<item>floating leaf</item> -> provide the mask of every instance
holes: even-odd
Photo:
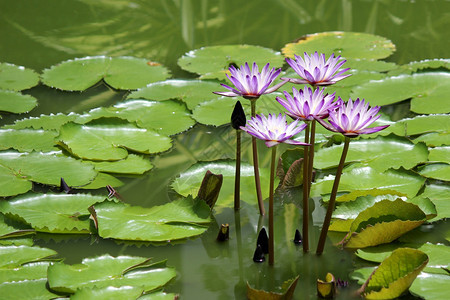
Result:
[[[0,152],[0,196],[11,196],[24,193],[31,189],[32,185],[31,181],[49,185],[59,186],[61,177],[71,186],[79,186],[87,184],[95,178],[97,174],[92,165],[88,165],[70,157],[63,156],[58,152],[39,153],[35,152],[29,153],[22,153],[11,151]]]
[[[340,55],[346,58],[376,59],[385,58],[391,55],[395,50],[395,45],[386,38],[366,33],[346,32],[323,32],[321,33],[310,34],[300,38],[297,42],[287,44],[282,50],[283,55],[293,58],[294,54],[302,56],[304,52],[310,54],[315,52],[324,53],[328,58],[333,52],[336,56]]]
[[[81,125],[73,123],[66,124],[61,127],[58,139],[61,145],[68,149],[72,153],[78,157],[91,160],[118,160],[126,158],[128,154],[127,148],[133,151],[149,154],[166,151],[171,147],[171,138],[160,135],[154,131],[135,127],[131,124],[111,123],[92,125]]]
[[[349,235],[343,242],[346,248],[362,248],[391,242],[407,232],[419,226],[425,221],[426,217],[419,207],[413,204],[405,202],[400,199],[392,201],[388,200],[383,200],[378,202],[361,212],[356,218],[351,225]]]
[[[230,65],[236,65],[239,67],[247,62],[251,64],[254,62],[262,69],[265,64],[270,63],[270,67],[280,68],[284,63],[284,58],[278,53],[271,49],[258,46],[246,45],[226,45],[222,46],[217,46],[205,47],[188,52],[178,60],[178,64],[182,69],[199,74],[201,79],[217,79],[222,80],[226,79],[226,74]]]
[[[145,208],[138,206],[130,206],[122,203],[118,204],[107,202],[95,205],[95,210],[98,223],[98,232],[101,237],[106,238],[112,238],[124,240],[137,240],[142,241],[165,242],[173,240],[188,238],[202,234],[208,228],[206,225],[211,221],[209,217],[210,209],[204,201],[188,197],[171,202],[164,205],[149,208]]]
[[[0,202],[0,212],[11,215],[24,221],[32,226],[36,231],[58,233],[89,233],[90,222],[88,218],[90,214],[87,208],[95,203],[104,201],[105,197],[101,196],[94,196],[87,194],[68,194],[63,193],[59,194],[28,194],[17,197],[7,201],[2,199]]]
[[[428,159],[429,161],[438,162],[450,163],[450,146],[445,146],[447,147],[437,147],[429,149],[429,154]]]
[[[448,298],[448,287],[450,283],[450,276],[442,274],[433,274],[422,272],[417,277],[414,281],[409,290],[413,294],[425,299],[432,300],[440,300]]]
[[[299,278],[299,275],[294,278],[285,282],[283,285],[281,293],[277,292],[271,292],[263,290],[258,290],[251,287],[247,281],[247,299],[252,300],[288,300],[293,299],[293,295]]]
[[[393,76],[403,74],[410,74],[419,70],[428,69],[434,69],[445,68],[450,70],[450,59],[426,59],[424,60],[418,61],[414,61],[404,65],[399,66],[398,68],[390,71],[389,74]]]
[[[181,174],[174,181],[171,186],[178,193],[184,196],[190,195],[196,195],[197,193],[205,173],[208,170],[215,174],[223,174],[223,183],[217,204],[215,205],[224,206],[231,205],[234,200],[234,187],[235,165],[235,161],[217,161],[212,163],[204,162],[199,162]],[[246,163],[241,163],[241,199],[246,202],[253,203],[256,201],[255,194],[254,171],[252,166]],[[261,186],[263,195],[269,195],[269,170],[260,168]],[[279,185],[277,177],[275,180],[275,186]]]
[[[65,61],[61,63],[43,71],[42,78],[43,83],[49,86],[63,90],[74,91],[82,91],[94,85],[103,79],[109,85],[117,89],[136,89],[144,86],[152,82],[163,80],[169,77],[167,69],[159,64],[153,64],[144,59],[129,57],[112,57],[99,56],[95,57],[88,57]]]
[[[428,178],[439,179],[439,180],[450,181],[450,164],[437,163],[435,164],[427,164],[424,166],[419,168],[418,172],[421,175]]]
[[[368,82],[353,89],[351,96],[353,98],[364,98],[369,100],[372,105],[377,105],[381,106],[398,102],[411,98],[411,108],[412,112],[429,114],[436,113],[446,113],[450,112],[450,103],[441,100],[450,93],[450,73],[422,73],[411,75],[404,75]]]
[[[123,185],[124,184],[122,181],[111,175],[106,173],[99,172],[93,181],[88,184],[81,187],[77,187],[80,189],[87,189],[85,190],[103,188],[108,185],[112,186],[113,187],[118,187]]]
[[[401,248],[392,252],[390,256],[384,260],[369,278],[363,287],[364,295],[366,299],[393,299],[398,297],[404,293],[411,285],[414,280],[425,266],[428,262],[428,256],[421,251],[415,249],[405,248]]]
[[[319,297],[328,299],[329,298],[334,298],[336,294],[337,290],[336,289],[336,283],[335,278],[331,273],[327,273],[325,280],[326,281],[323,281],[319,279],[317,279],[317,292]]]
[[[212,92],[222,89],[218,82],[197,80],[187,80],[173,79],[150,84],[143,88],[131,93],[126,99],[143,99],[161,101],[175,99],[179,99],[186,103],[187,107],[191,110],[200,103],[219,97]]]
[[[448,132],[442,132],[438,133],[437,132],[433,133],[430,133],[424,134],[420,136],[413,140],[414,143],[423,142],[428,146],[431,147],[437,147],[446,145],[450,145],[450,133]]]
[[[5,90],[0,90],[0,112],[7,112],[19,114],[20,113],[25,113],[30,111],[37,106],[37,100],[33,97],[29,95],[24,95],[18,92]]]
[[[36,130],[28,129],[14,130],[16,129],[0,129],[0,150],[3,150],[12,148],[22,152],[27,152],[38,151],[47,152],[57,150],[54,140],[57,135],[57,132],[53,131]]]
[[[406,130],[405,135],[414,135],[431,132],[437,132],[441,133],[443,132],[448,133],[450,130],[450,118],[445,114],[435,114],[437,115],[419,116],[409,119],[404,119],[397,122],[398,123],[404,123]]]
[[[434,221],[445,218],[450,218],[450,187],[447,185],[440,185],[432,184],[426,186],[424,192],[420,196],[429,198],[436,206],[437,213],[437,217],[431,221]]]
[[[67,115],[60,113],[56,114],[42,115],[39,117],[32,117],[19,120],[16,120],[14,124],[5,126],[2,128],[13,129],[23,129],[28,128],[50,130],[54,130],[58,131],[61,126],[76,119],[78,115],[73,113]]]
[[[28,89],[38,84],[39,80],[39,75],[33,70],[7,63],[0,63],[0,89],[9,90],[19,91],[23,90]]]
[[[118,287],[110,286],[100,288],[85,288],[79,289],[69,298],[73,300],[79,299],[77,300],[92,299],[117,299],[115,300],[138,299],[144,292],[144,288],[137,286],[122,286]]]
[[[4,215],[0,214],[0,240],[3,239],[15,237],[18,237],[26,235],[34,234],[36,232],[32,229],[22,229],[11,226],[6,223],[5,224],[5,220]]]
[[[167,268],[164,262],[151,263],[149,259],[139,257],[123,256],[113,257],[108,255],[104,255],[96,258],[84,258],[81,264],[72,265],[68,265],[61,263],[54,264],[48,268],[48,282],[51,289],[59,292],[72,293],[79,289],[90,288],[118,287],[129,286],[140,287],[147,291],[154,290],[163,286],[176,276],[176,271],[172,268]]]
[[[126,158],[121,160],[115,161],[104,161],[98,162],[92,161],[87,163],[93,164],[96,170],[100,172],[112,173],[123,174],[142,174],[152,169],[154,167],[149,160],[141,156],[133,154],[129,154]]]
[[[18,267],[26,263],[39,261],[45,259],[49,257],[57,254],[56,251],[50,249],[37,247],[23,246],[0,246],[0,268],[9,268]]]

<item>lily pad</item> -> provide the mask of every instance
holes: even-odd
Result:
[[[347,154],[346,162],[359,161],[364,162],[379,171],[384,171],[390,168],[398,169],[402,167],[406,169],[410,169],[419,164],[427,161],[428,152],[427,147],[423,144],[414,144],[406,139],[403,139],[389,136],[391,137],[378,137],[375,139],[363,139],[352,141]],[[315,157],[315,167],[321,169],[333,167],[337,167],[342,152],[343,144],[325,148],[323,148],[316,152]]]
[[[33,70],[19,66],[7,63],[0,63],[0,89],[7,90],[21,91],[22,90],[28,89],[38,84],[39,80],[39,75]]]
[[[19,114],[21,113],[25,113],[30,111],[37,106],[37,100],[32,96],[28,95],[24,95],[18,92],[5,90],[0,90],[0,112],[6,112]]]
[[[48,268],[48,282],[51,289],[59,292],[70,293],[75,293],[78,289],[91,288],[118,287],[127,286],[142,287],[146,292],[160,288],[166,284],[177,275],[175,269],[166,267],[165,261],[153,263],[148,259],[140,257],[124,256],[113,257],[108,255],[104,255],[96,258],[84,258],[81,264],[72,265],[68,265],[61,263],[54,264]]]
[[[16,129],[0,129],[0,150],[5,150],[10,148],[15,149],[21,152],[28,152],[37,151],[48,152],[57,150],[54,140],[57,135],[57,132],[53,131],[36,130],[28,129],[14,130]]]
[[[11,151],[0,152],[0,196],[11,196],[27,192],[32,188],[32,182],[36,182],[49,185],[59,186],[61,177],[65,179],[69,186],[79,186],[87,184],[95,178],[97,174],[92,165],[83,164],[83,163],[70,157],[63,156],[58,152],[39,153],[35,152],[29,153],[22,153]]]
[[[411,109],[413,112],[426,114],[439,113],[446,113],[450,112],[450,103],[447,101],[442,101],[450,92],[450,73],[438,72],[434,73],[422,73],[410,75],[403,75],[369,82],[354,88],[351,94],[351,98],[364,98],[370,100],[371,105],[377,105],[381,106],[398,102],[411,98]]]
[[[39,117],[32,117],[19,120],[16,120],[14,124],[10,125],[6,125],[2,128],[11,129],[24,129],[28,128],[48,130],[53,130],[58,131],[61,126],[76,119],[78,115],[73,113],[68,115],[60,113],[56,114],[42,115]]]
[[[74,91],[83,91],[94,85],[103,79],[109,85],[116,89],[136,89],[144,86],[152,82],[163,80],[169,77],[169,73],[167,69],[159,64],[150,62],[144,59],[129,57],[113,57],[97,56],[95,57],[88,57],[72,60],[68,60],[44,70],[42,76],[43,83],[49,86],[63,90]]]
[[[93,181],[88,184],[77,188],[87,190],[103,188],[108,185],[109,185],[113,187],[118,187],[123,185],[124,183],[120,180],[112,175],[106,173],[100,172],[99,172]]]
[[[430,133],[424,134],[412,140],[416,143],[420,142],[424,142],[427,146],[432,147],[437,147],[446,145],[450,145],[450,133],[448,132],[432,132],[434,133]]]
[[[436,206],[437,213],[437,217],[430,221],[434,221],[445,218],[450,218],[450,187],[447,185],[440,185],[432,184],[426,186],[424,192],[420,196],[429,198]]]
[[[26,235],[34,234],[36,232],[32,229],[23,229],[17,228],[13,226],[8,225],[5,221],[5,217],[1,214],[0,215],[0,240],[3,239],[15,237],[20,237]]]
[[[133,151],[148,154],[162,152],[167,150],[172,146],[170,137],[160,135],[154,131],[145,129],[139,128],[131,124],[115,123],[110,123],[91,125],[81,125],[73,123],[66,124],[61,127],[58,139],[60,144],[73,154],[78,157],[85,159],[94,160],[111,161],[123,159],[129,155],[127,149]]]
[[[152,83],[143,88],[131,93],[126,99],[143,99],[159,101],[163,101],[173,99],[178,99],[186,103],[187,107],[191,110],[197,105],[202,102],[217,98],[217,95],[213,94],[213,92],[222,89],[218,82],[197,80],[189,80],[173,79],[164,81]]]
[[[144,293],[144,289],[142,287],[134,286],[122,286],[118,287],[110,286],[100,288],[85,288],[79,289],[69,298],[73,300],[79,299],[77,300],[92,299],[113,299],[120,300],[133,299],[137,299]]]
[[[395,45],[389,40],[383,37],[378,36],[366,33],[346,32],[337,32],[326,32],[311,34],[305,36],[301,38],[296,42],[287,44],[282,50],[283,55],[293,58],[294,54],[302,56],[304,52],[310,54],[315,52],[324,53],[328,58],[333,52],[336,56],[340,55],[346,58],[375,59],[385,58],[391,55],[395,50]]]
[[[442,274],[434,274],[422,272],[415,280],[409,289],[411,293],[425,299],[432,300],[437,300],[446,299],[448,296],[448,287],[450,283],[450,276]]]
[[[96,170],[100,172],[112,173],[121,174],[142,174],[148,171],[154,167],[149,160],[141,156],[133,154],[129,154],[125,159],[110,162],[108,161],[97,162],[93,161],[88,163],[93,164]]]
[[[437,69],[442,68],[449,69],[450,71],[450,59],[427,59],[419,61],[414,61],[404,65],[399,66],[398,68],[393,70],[389,72],[389,75],[394,75],[392,76],[403,74],[411,74],[411,73],[426,69]]]
[[[450,181],[450,164],[438,163],[434,164],[427,164],[424,166],[419,168],[418,173],[419,171],[419,174],[425,177],[430,178],[447,181]]]
[[[214,79],[225,80],[230,65],[236,65],[239,67],[247,62],[251,65],[254,61],[261,69],[265,64],[270,63],[270,67],[280,68],[284,63],[284,58],[277,52],[271,49],[258,46],[246,45],[224,45],[222,46],[217,46],[205,47],[188,52],[178,60],[178,65],[183,69],[190,72],[199,74],[201,79]]]
[[[197,194],[206,171],[208,170],[215,174],[223,174],[223,182],[222,187],[216,206],[230,206],[234,201],[234,191],[235,161],[216,161],[214,162],[200,162],[194,165],[184,172],[180,174],[180,176],[175,179],[171,185],[176,192],[184,196]],[[253,166],[247,163],[241,163],[241,200],[253,204],[254,204],[256,200],[255,192],[254,173]],[[269,195],[269,179],[270,171],[264,168],[260,168],[261,186],[263,197]],[[275,186],[277,186],[279,179],[275,178]]]
[[[112,238],[124,240],[131,240],[161,242],[166,242],[179,239],[183,239],[199,235],[206,231],[208,223],[211,221],[209,217],[210,209],[204,201],[187,197],[163,205],[150,208],[145,208],[138,206],[131,206],[124,204],[118,204],[107,202],[95,205],[94,207],[98,224],[98,232],[101,237],[106,238]]]
[[[104,201],[105,197],[101,196],[94,196],[87,194],[68,194],[62,193],[60,194],[26,194],[7,201],[4,200],[0,201],[0,212],[14,217],[24,221],[32,226],[36,231],[58,233],[90,233],[90,222],[88,218],[90,214],[88,208],[95,203]]]
[[[445,146],[447,147],[437,147],[429,149],[429,153],[428,160],[433,162],[437,162],[450,163],[450,146]]]
[[[400,120],[396,123],[404,123],[406,130],[405,135],[410,135],[408,136],[414,135],[432,132],[444,133],[448,133],[450,130],[450,119],[448,114],[435,114],[437,115],[418,116],[414,118]]]
[[[47,248],[24,246],[0,246],[0,268],[9,268],[18,267],[26,263],[32,262],[36,262],[57,254],[56,251]]]

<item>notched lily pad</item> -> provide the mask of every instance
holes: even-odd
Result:
[[[448,133],[450,130],[450,119],[448,114],[437,114],[433,115],[423,115],[412,118],[403,119],[396,122],[404,124],[406,130],[405,135],[415,135],[419,134],[435,132],[440,133]]]
[[[68,60],[44,70],[42,76],[42,82],[51,87],[69,91],[82,91],[94,85],[103,79],[107,84],[116,89],[123,89],[128,90],[140,88],[152,82],[163,80],[169,77],[169,71],[161,65],[144,59],[129,57],[114,57],[96,56],[92,57],[79,58],[72,60]]]
[[[39,76],[34,70],[11,64],[7,63],[0,63],[0,89],[7,90],[21,91],[33,87],[39,83]]]
[[[129,154],[126,158],[121,160],[115,161],[102,161],[98,162],[92,161],[87,163],[93,164],[96,170],[100,172],[112,173],[121,174],[142,174],[152,169],[153,166],[149,160],[141,156],[134,154]]]
[[[389,72],[389,75],[393,76],[403,74],[409,74],[422,70],[434,69],[438,69],[442,68],[450,70],[450,59],[426,59],[424,60],[411,62],[407,64],[399,66],[398,68]]]
[[[251,65],[254,61],[261,69],[265,64],[270,63],[270,67],[280,68],[284,63],[284,58],[277,52],[271,49],[258,46],[246,45],[225,45],[223,46],[217,46],[205,47],[188,52],[178,60],[178,65],[183,69],[190,72],[199,74],[201,79],[214,79],[225,80],[230,65],[236,65],[239,67],[247,62]]]
[[[52,256],[56,255],[58,253],[51,249],[38,247],[24,246],[0,246],[0,268],[11,268],[18,267],[26,263],[39,261],[47,259]]]
[[[293,299],[293,295],[298,281],[300,276],[298,276],[285,282],[281,288],[282,292],[275,292],[271,291],[259,290],[252,288],[247,281],[247,299],[252,300],[288,300]]]
[[[437,163],[433,164],[427,164],[419,168],[419,171],[418,169],[419,174],[425,177],[430,178],[447,181],[450,181],[450,164],[442,163]]]
[[[0,90],[0,112],[6,112],[19,114],[21,113],[25,113],[30,111],[37,106],[37,99],[32,96],[28,95],[24,95],[18,92],[6,90]]]
[[[58,135],[56,131],[50,131],[27,129],[16,130],[14,129],[0,129],[0,150],[15,149],[21,152],[28,152],[37,151],[48,152],[58,150],[55,144],[54,139]]]
[[[36,129],[51,130],[58,131],[61,126],[76,119],[78,115],[71,112],[69,115],[58,113],[59,114],[42,115],[39,117],[32,117],[19,120],[16,120],[14,124],[6,125],[2,128],[9,129],[29,129],[31,128]]]
[[[297,42],[287,44],[282,50],[283,55],[293,58],[294,54],[302,56],[304,52],[310,54],[315,52],[324,53],[328,58],[333,52],[336,56],[340,55],[346,58],[377,59],[385,58],[391,55],[395,50],[395,45],[389,40],[383,37],[378,36],[366,33],[346,32],[337,32],[326,32],[310,34],[300,38]]]

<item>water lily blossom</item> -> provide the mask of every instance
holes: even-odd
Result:
[[[294,121],[288,125],[286,121],[286,116],[280,113],[278,116],[270,114],[267,117],[262,114],[254,116],[247,122],[246,126],[240,126],[242,130],[259,139],[264,140],[267,147],[271,147],[283,143],[298,145],[309,145],[309,144],[289,139],[306,128],[306,124],[302,124],[298,126],[299,120]]]
[[[281,71],[281,69],[274,70],[276,68],[269,69],[269,63],[264,66],[260,73],[256,63],[254,62],[251,70],[247,62],[246,64],[238,68],[231,66],[229,69],[231,76],[227,74],[228,79],[233,83],[234,87],[231,87],[225,84],[220,84],[230,91],[226,92],[213,92],[216,94],[229,97],[241,96],[248,99],[257,98],[264,94],[268,94],[275,91],[288,81],[287,80],[269,88],[273,81],[277,78]]]
[[[383,130],[390,125],[379,126],[367,128],[381,116],[376,114],[381,110],[379,106],[369,108],[369,103],[362,99],[357,98],[354,102],[350,98],[347,103],[344,103],[336,109],[329,111],[328,124],[322,120],[318,120],[325,128],[331,131],[341,133],[345,136],[351,137],[355,137],[361,134],[368,134],[377,132]]]
[[[324,88],[318,88],[314,91],[310,88],[305,86],[303,90],[302,89],[298,90],[293,86],[293,97],[288,92],[284,91],[284,93],[286,100],[280,97],[276,97],[276,100],[287,110],[286,114],[294,119],[299,119],[307,121],[311,121],[315,119],[323,119],[328,117],[329,111],[334,109],[341,105],[342,100],[338,101],[335,101],[335,93],[328,95],[329,94],[324,95]]]
[[[315,86],[322,86],[331,85],[347,77],[351,76],[351,74],[343,74],[351,68],[339,69],[346,61],[346,60],[339,61],[341,56],[334,57],[334,53],[325,61],[325,54],[320,55],[316,52],[310,56],[306,53],[304,53],[304,58],[294,55],[295,59],[286,58],[286,61],[301,78],[302,79],[287,78],[291,83],[300,84],[309,84]]]

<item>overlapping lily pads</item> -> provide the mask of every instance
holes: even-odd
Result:
[[[57,150],[54,140],[57,135],[58,135],[56,131],[50,131],[27,129],[16,130],[14,129],[0,129],[0,150],[4,150],[12,148],[22,152],[28,152],[37,151],[48,152]]]
[[[0,106],[0,112],[21,113],[25,113],[30,111],[37,106],[37,100],[32,96],[28,95],[24,95],[18,92],[5,90],[0,90],[0,99],[1,97]]]
[[[282,50],[283,55],[294,58],[294,54],[302,56],[304,52],[310,54],[316,51],[320,53],[325,53],[328,58],[333,52],[336,56],[340,55],[346,58],[380,59],[390,56],[395,50],[394,44],[386,38],[366,33],[346,32],[324,32],[320,33],[310,34],[300,38],[297,42],[287,44]]]
[[[0,89],[7,90],[19,91],[31,88],[38,84],[39,80],[39,76],[36,72],[31,69],[26,68],[7,63],[0,63]]]
[[[42,115],[39,117],[32,117],[14,121],[14,124],[6,125],[2,128],[11,129],[24,129],[28,128],[48,130],[53,130],[57,131],[63,125],[76,119],[78,115],[74,113],[66,114],[59,113],[57,114]]]
[[[269,62],[271,67],[280,68],[284,63],[284,58],[278,53],[271,49],[258,46],[246,45],[225,45],[223,46],[217,46],[205,47],[188,52],[178,60],[178,65],[185,70],[190,72],[199,74],[201,79],[217,79],[222,80],[226,79],[226,73],[230,65],[236,65],[239,67],[247,62],[251,65],[254,61],[261,68]]]
[[[450,181],[450,164],[442,163],[438,163],[434,164],[427,164],[419,168],[419,174],[420,174],[425,177],[430,178],[438,179],[439,180]]]
[[[133,154],[129,154],[126,158],[121,160],[115,161],[110,161],[86,162],[94,165],[95,169],[100,172],[112,173],[125,174],[142,174],[148,171],[154,167],[149,160],[141,156]]]
[[[42,78],[43,83],[49,86],[63,90],[74,91],[83,91],[103,80],[109,85],[116,89],[136,89],[144,86],[152,82],[160,81],[169,77],[169,71],[161,65],[144,59],[129,57],[113,57],[98,56],[94,57],[88,57],[65,61],[61,63],[43,71]]]

